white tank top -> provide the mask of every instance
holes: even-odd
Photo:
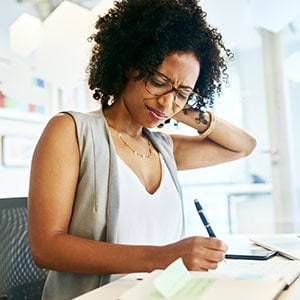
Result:
[[[179,240],[182,236],[183,224],[181,202],[180,197],[177,191],[168,169],[161,155],[160,159],[162,166],[162,177],[160,185],[154,194],[150,194],[133,171],[118,155],[119,178],[120,186],[120,206],[117,233],[117,243],[123,244],[156,245],[161,245],[171,243]]]

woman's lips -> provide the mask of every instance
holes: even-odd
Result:
[[[161,121],[167,118],[167,115],[166,115],[160,111],[158,110],[156,110],[152,108],[147,107],[147,108],[149,112],[150,117],[154,120],[157,121]]]

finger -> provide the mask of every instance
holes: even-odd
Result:
[[[209,249],[222,251],[225,252],[228,250],[228,246],[221,240],[217,238],[205,237],[203,242],[203,246]]]
[[[214,251],[209,253],[211,254],[208,256],[208,260],[214,262],[220,262],[224,261],[225,257],[225,252],[221,251]]]
[[[209,270],[213,270],[217,269],[219,263],[207,260],[201,260],[198,265],[194,265],[190,270],[195,271],[203,271],[207,272]]]

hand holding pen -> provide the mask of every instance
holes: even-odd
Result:
[[[224,242],[217,238],[214,232],[211,227],[202,207],[198,201],[199,200],[195,200],[194,203],[201,220],[205,227],[210,237],[214,238],[209,238],[199,235],[190,236],[169,245],[166,245],[168,253],[175,254],[175,258],[181,257],[183,260],[185,265],[189,270],[194,271],[206,271],[216,269],[219,263],[223,262],[225,254],[228,248]]]

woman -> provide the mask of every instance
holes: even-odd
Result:
[[[255,146],[255,140],[244,131],[206,111],[213,103],[214,96],[220,92],[222,84],[227,81],[225,56],[231,57],[231,52],[224,47],[220,34],[207,24],[204,13],[195,0],[129,0],[116,3],[106,16],[100,17],[96,25],[97,32],[90,38],[94,45],[88,70],[90,87],[94,92],[94,98],[102,103],[99,110],[85,114],[77,112],[65,112],[53,117],[46,127],[37,145],[32,162],[29,196],[29,230],[32,253],[37,265],[50,270],[44,289],[43,299],[69,299],[109,282],[110,274],[150,271],[164,268],[177,258],[181,257],[189,270],[207,270],[217,268],[218,263],[223,261],[227,247],[220,239],[197,236],[184,238],[184,219],[181,189],[176,174],[177,170],[184,170],[209,166],[238,159],[250,154]],[[171,118],[195,129],[195,136],[167,135],[153,129]]]

